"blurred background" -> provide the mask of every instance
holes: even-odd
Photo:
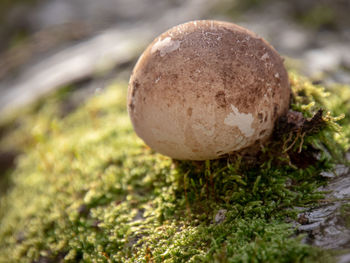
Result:
[[[350,0],[294,0],[290,1],[264,0],[101,0],[0,0],[0,114],[10,109],[29,102],[54,89],[71,84],[86,89],[85,94],[104,87],[106,83],[118,76],[127,80],[134,62],[146,45],[160,33],[170,27],[183,22],[196,19],[217,19],[235,22],[250,29],[265,38],[282,54],[291,58],[293,65],[316,80],[333,81],[350,83]]]
[[[111,83],[117,81],[128,81],[132,68],[144,48],[160,33],[173,26],[186,21],[198,19],[213,19],[231,21],[254,31],[269,41],[286,59],[287,66],[293,67],[312,78],[314,82],[350,84],[350,0],[344,0],[172,0],[14,0],[0,0],[0,119],[20,107],[58,90],[63,90],[65,95],[61,116],[66,115],[86,99]],[[19,149],[11,149],[2,143],[1,137],[8,136],[19,124],[12,121],[10,126],[0,125],[0,173],[12,166]]]

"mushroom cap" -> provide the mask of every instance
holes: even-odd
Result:
[[[288,111],[291,93],[286,70],[282,59],[272,46],[260,37],[246,29],[231,23],[216,21],[203,20],[189,22],[174,27],[159,36],[148,46],[139,59],[130,78],[128,93],[128,111],[136,133],[145,143],[158,152],[176,159],[185,160],[199,160],[216,159],[226,154],[241,150],[268,139],[272,133],[275,120]]]

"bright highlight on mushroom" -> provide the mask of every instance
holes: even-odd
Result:
[[[266,41],[252,32],[234,24],[225,22],[203,20],[190,22],[173,27],[155,39],[142,54],[137,63],[130,79],[128,93],[128,111],[135,131],[140,138],[155,151],[179,160],[199,160],[216,159],[230,153],[240,151],[266,141],[271,135],[276,119],[288,111],[291,93],[288,81],[288,76],[281,57]]]

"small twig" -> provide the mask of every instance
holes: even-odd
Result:
[[[287,144],[292,138],[293,133],[291,132],[290,132],[288,137],[286,141],[285,141],[283,145],[283,149],[285,149]]]
[[[290,166],[291,167],[294,169],[299,169],[293,164],[292,163],[290,157],[287,153],[286,155],[288,160],[288,163]]]
[[[209,187],[208,176],[210,177],[211,172],[210,171],[210,160],[207,160],[205,163],[205,172],[206,186],[207,198],[209,201],[210,195],[210,191]]]
[[[298,132],[296,136],[296,137],[292,143],[288,148],[283,151],[285,153],[289,151],[295,144],[299,138],[300,136],[300,132]]]
[[[186,209],[188,213],[188,215],[192,214],[189,212],[191,211],[188,198],[187,189],[187,177],[190,171],[187,171],[184,176],[184,192],[186,204]]]
[[[304,138],[306,134],[306,132],[305,132],[303,133],[302,133],[301,137],[300,135],[301,141],[299,147],[298,153],[301,153],[303,144],[304,142]]]

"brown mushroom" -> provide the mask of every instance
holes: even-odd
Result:
[[[276,118],[287,112],[291,94],[286,70],[283,64],[283,60],[275,50],[264,40],[248,30],[234,24],[225,22],[203,20],[190,22],[176,26],[157,37],[146,49],[137,62],[130,80],[128,94],[128,111],[135,131],[151,148],[175,159],[201,160],[218,158],[222,155],[247,148],[258,141],[263,142],[270,138]]]

